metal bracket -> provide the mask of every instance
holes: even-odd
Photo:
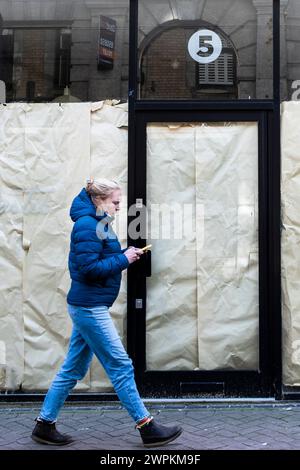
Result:
[[[143,207],[143,199],[141,198],[137,199],[136,200],[136,208],[138,209],[142,209]]]
[[[142,309],[143,307],[143,299],[135,299],[135,308],[138,309]]]

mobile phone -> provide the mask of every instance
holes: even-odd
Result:
[[[142,248],[142,251],[146,252],[147,251],[152,247],[152,244],[148,245]]]

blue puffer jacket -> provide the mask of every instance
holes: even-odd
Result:
[[[67,302],[72,305],[76,305],[85,307],[104,306],[110,307],[115,300],[119,292],[121,280],[121,272],[128,267],[129,263],[127,258],[122,252],[120,244],[111,226],[112,218],[106,213],[103,215],[96,215],[96,209],[85,189],[83,188],[79,195],[74,199],[70,210],[71,219],[75,222],[71,235],[71,239],[69,259],[69,269],[72,282],[67,298]]]

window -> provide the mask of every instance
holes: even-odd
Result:
[[[70,77],[71,55],[71,29],[64,29],[58,32],[57,39],[56,58],[55,56],[56,63],[54,79],[54,84],[57,88],[64,89],[65,87],[70,85]]]
[[[83,0],[0,0],[0,14],[2,18],[0,25],[0,79],[5,90],[7,102],[21,101],[39,102],[64,101],[98,101],[108,99],[127,101],[128,95],[129,20],[129,0],[118,2],[107,2]]]

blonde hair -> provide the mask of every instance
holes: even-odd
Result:
[[[119,184],[116,181],[103,178],[95,180],[93,179],[87,180],[86,190],[90,197],[95,197],[97,196],[101,198],[101,199],[105,199],[110,196],[113,191],[116,190],[121,189]]]

